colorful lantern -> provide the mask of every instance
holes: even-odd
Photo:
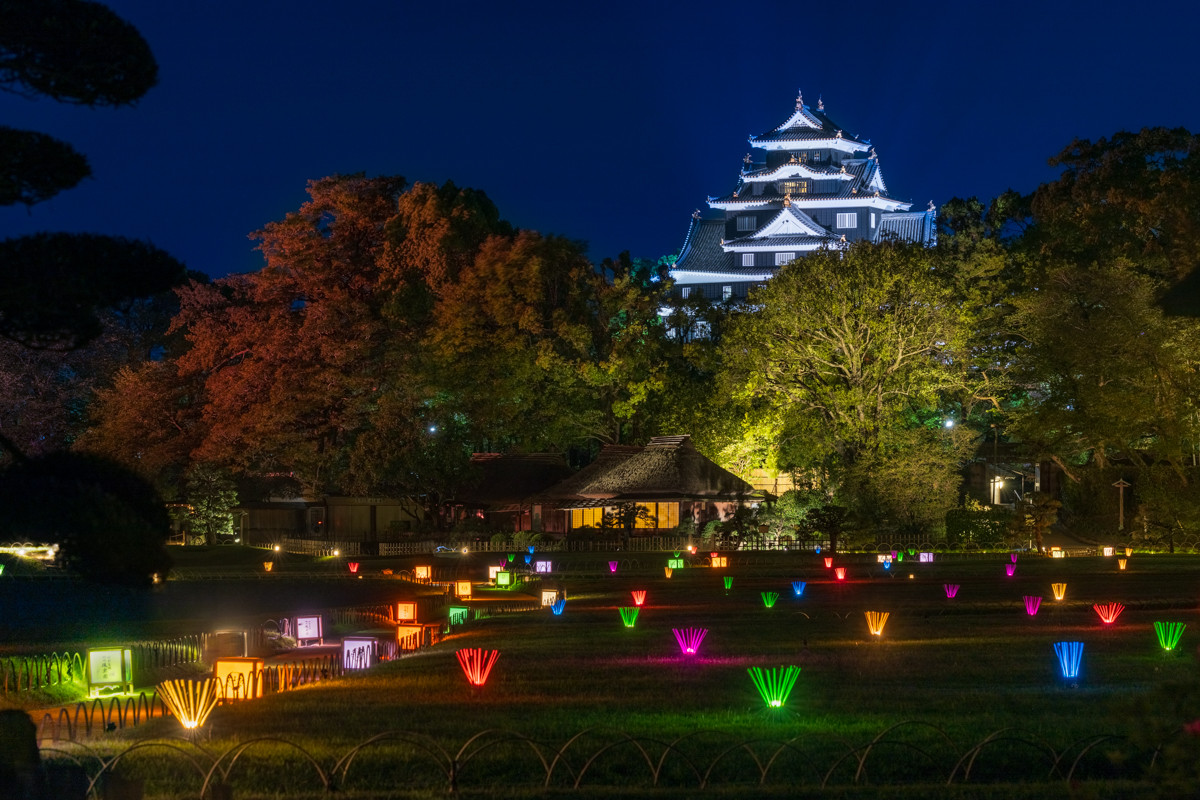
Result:
[[[639,607],[643,605],[647,594],[646,590],[633,590],[631,594],[635,605]]]
[[[1111,625],[1118,618],[1125,608],[1122,603],[1111,603],[1106,605],[1094,604],[1093,607],[1105,625]]]
[[[619,607],[618,610],[625,627],[630,628],[635,627],[636,622],[640,609],[636,607]]]
[[[726,594],[731,590],[733,582],[733,576],[723,576],[723,583]]]
[[[132,653],[130,648],[99,648],[87,650],[87,676],[89,697],[94,697],[105,691],[132,692]]]
[[[1117,559],[1119,570],[1123,571],[1126,570],[1127,564],[1127,559],[1123,558]]]
[[[765,591],[760,593],[764,606],[769,609],[773,608],[780,595],[776,592]]]
[[[212,677],[215,683],[215,691],[220,700],[227,702],[235,700],[257,699],[263,696],[262,674],[264,667],[264,659],[252,657],[225,657],[214,660]]]
[[[793,581],[791,585],[794,593],[794,596],[799,597],[803,596],[806,586],[806,582],[800,581]]]
[[[1065,597],[1067,585],[1066,583],[1052,583],[1052,589],[1055,601],[1062,601]]]
[[[835,574],[836,580],[841,581],[845,579],[846,573],[846,568],[842,567],[836,567],[835,570]]]
[[[1078,677],[1084,645],[1082,642],[1064,642],[1054,643],[1053,647],[1059,662],[1062,677],[1066,679],[1073,679]]]
[[[1177,645],[1186,626],[1183,622],[1159,622],[1157,621],[1153,623],[1157,638],[1162,649],[1169,652],[1174,650]]]
[[[418,581],[428,581],[431,579],[432,571],[432,567],[429,565],[418,565],[413,568],[414,579]]]
[[[945,596],[949,599],[955,598],[961,585],[955,584],[944,584]]]
[[[669,579],[672,577],[674,569],[669,566],[664,568],[665,578]]]
[[[1032,616],[1036,615],[1039,609],[1042,598],[1039,596],[1024,596],[1023,599],[1025,608],[1028,615]]]
[[[455,593],[460,598],[469,598],[472,594],[472,583],[468,580],[459,580],[455,582]]]
[[[456,656],[470,684],[477,687],[483,686],[486,682],[499,654],[498,650],[486,651],[480,648],[468,648],[457,650]]]
[[[750,666],[747,671],[760,695],[769,708],[781,708],[787,700],[800,672],[800,667],[792,665],[784,667],[765,669]]]
[[[202,726],[219,700],[212,680],[195,680],[179,679],[165,681],[157,685],[157,694],[185,729],[194,730]]]
[[[824,560],[824,564],[826,569],[832,568],[833,562],[833,558],[827,556]]]
[[[407,601],[397,603],[396,618],[397,622],[412,622],[417,620],[417,606],[416,602]]]
[[[350,574],[357,574],[359,567],[359,562],[348,562],[347,564]]]
[[[552,613],[556,616],[561,616],[565,608],[565,598],[560,598],[550,606]]]
[[[616,573],[619,563],[618,561],[609,561],[608,564],[611,573]]]
[[[1013,577],[1015,573],[1016,565],[1015,563],[1010,563],[1005,565],[1005,569],[1007,577]]]
[[[881,636],[887,620],[889,616],[889,612],[866,611],[865,615],[870,633],[874,636]]]
[[[672,629],[675,637],[680,648],[684,655],[695,655],[698,651],[700,645],[708,632],[707,628],[689,628],[682,629]]]

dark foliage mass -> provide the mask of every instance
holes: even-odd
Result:
[[[48,199],[63,190],[71,188],[91,174],[87,159],[68,144],[41,133],[0,126],[0,207],[19,203],[30,206]]]
[[[186,278],[183,265],[164,251],[141,241],[91,234],[45,233],[0,241],[0,262],[5,268],[6,289],[0,296],[0,335],[32,347],[74,348],[100,334],[99,310],[119,303],[163,292]]]
[[[118,106],[132,104],[157,83],[157,66],[148,44],[135,28],[101,4],[84,0],[0,0],[0,86],[16,93],[45,96],[57,101],[92,106]]]
[[[93,455],[59,452],[20,462],[0,473],[0,506],[6,510],[0,517],[0,540],[58,543],[61,566],[91,581],[132,586],[148,586],[156,573],[165,576],[171,565],[165,547],[171,524],[164,505],[156,490],[145,480],[110,460]]]

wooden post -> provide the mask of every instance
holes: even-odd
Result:
[[[1118,531],[1124,531],[1124,490],[1132,485],[1122,478],[1113,484],[1111,484],[1119,490],[1119,520]]]

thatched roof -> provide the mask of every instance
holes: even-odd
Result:
[[[693,446],[689,436],[655,437],[645,447],[605,446],[594,463],[544,493],[541,497],[561,501],[577,501],[586,505],[602,500],[625,502],[665,500],[710,500],[735,501],[756,494],[751,485],[698,452]]]
[[[521,507],[536,495],[571,475],[571,469],[561,454],[553,453],[518,454],[477,453],[472,455],[471,464],[477,475],[470,484],[456,493],[455,501],[464,505],[498,511]]]

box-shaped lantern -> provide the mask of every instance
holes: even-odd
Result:
[[[713,556],[711,559],[713,569],[714,568],[726,568],[727,566],[728,558],[725,556]]]
[[[934,554],[931,552],[921,552],[919,555],[919,563],[929,563],[933,562],[934,558]]]
[[[1110,546],[1105,546],[1102,551],[1104,556],[1109,557],[1114,556],[1114,548]]]
[[[545,607],[553,605],[558,599],[558,590],[542,590],[541,595],[541,605]]]
[[[684,559],[680,558],[672,558],[667,561],[667,567],[671,569],[684,569]]]
[[[342,642],[342,661],[343,669],[348,671],[371,668],[376,663],[378,646],[377,640],[371,637],[345,637]]]
[[[877,563],[890,564],[892,560],[891,554],[877,554]]]
[[[495,579],[497,587],[511,587],[513,584],[513,573],[506,570],[502,570],[497,573]]]
[[[296,616],[294,628],[297,645],[303,646],[322,643],[323,635],[322,617],[318,615]]]
[[[500,566],[493,565],[489,565],[488,570],[488,577],[490,581],[494,583],[499,572],[501,572],[504,568]]]
[[[215,659],[213,667],[213,677],[217,685],[216,689],[219,697],[224,701],[254,699],[263,697],[262,675],[264,666],[264,659],[251,657],[230,657]]]
[[[455,591],[457,597],[464,598],[469,598],[472,594],[472,583],[468,580],[458,580],[455,584]]]
[[[1059,547],[1055,546],[1050,548],[1050,554],[1052,558],[1064,558],[1066,554],[1064,550]]]
[[[132,692],[132,656],[130,648],[99,648],[88,650],[88,662],[87,675],[89,696],[94,697],[105,691]]]
[[[543,574],[547,574],[551,572],[551,561],[537,561],[535,564],[535,572]]]
[[[401,650],[416,650],[421,646],[423,633],[423,627],[419,625],[399,625],[397,628],[397,644]]]
[[[466,623],[469,618],[470,610],[468,607],[458,606],[452,606],[448,608],[448,620],[450,625],[460,625]]]
[[[415,622],[417,619],[417,602],[406,601],[397,603],[396,617],[397,621],[406,622]]]
[[[418,565],[413,568],[414,579],[420,581],[429,581],[431,578],[431,566],[427,565]]]

